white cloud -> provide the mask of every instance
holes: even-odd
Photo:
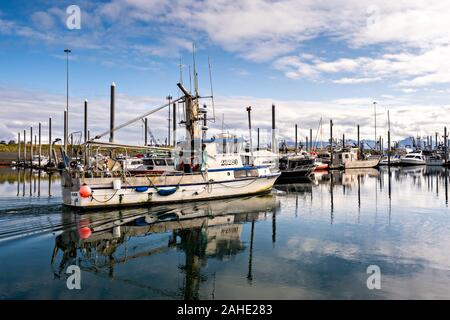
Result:
[[[368,83],[378,81],[382,78],[376,77],[374,78],[343,78],[335,80],[333,80],[334,83],[341,84],[351,84]]]
[[[331,117],[335,123],[334,130],[336,136],[345,133],[348,138],[356,137],[356,125],[361,124],[361,138],[373,138],[373,98],[350,98],[321,101],[291,100],[275,100],[264,98],[227,96],[229,97],[216,97],[216,110],[217,120],[215,124],[211,123],[209,134],[214,134],[221,131],[221,115],[225,113],[225,129],[244,136],[248,134],[247,125],[246,106],[253,106],[252,119],[253,127],[263,130],[270,130],[271,104],[275,103],[277,112],[277,124],[280,139],[294,140],[294,124],[299,123],[299,137],[307,136],[310,127],[316,132],[320,118],[323,117],[323,138],[328,139],[328,122]],[[30,125],[36,127],[40,120],[46,129],[48,116],[53,116],[54,137],[62,136],[62,116],[65,104],[65,96],[11,88],[0,87],[0,118],[4,120],[1,139],[15,138],[18,131],[29,130]],[[385,96],[385,99],[378,99],[378,129],[381,134],[386,127],[386,115],[385,106],[389,106],[393,139],[401,139],[421,132],[430,134],[440,130],[447,124],[450,107],[426,103],[414,103],[408,100]],[[116,124],[124,122],[165,102],[164,97],[132,96],[120,92],[117,96],[116,109]],[[89,127],[93,135],[106,130],[109,125],[109,96],[88,98],[89,102]],[[84,98],[70,98],[70,131],[82,130],[83,121],[82,108]],[[142,143],[143,139],[142,124],[138,123],[116,133],[116,137],[120,142],[133,143]],[[167,111],[162,111],[150,116],[151,127],[155,135],[163,141],[167,134]],[[429,120],[424,120],[424,114],[429,115]]]
[[[450,54],[450,44],[447,46],[441,46],[430,49],[423,52],[414,54],[410,53],[387,53],[374,58],[370,57],[342,58],[332,61],[325,61],[321,58],[308,59],[304,59],[300,56],[288,56],[278,59],[274,64],[274,68],[284,71],[286,76],[292,78],[316,78],[322,75],[345,74],[349,76],[338,79],[330,79],[335,83],[364,83],[387,79],[396,81],[395,86],[406,87],[412,87],[429,86],[435,84],[450,83],[450,62],[447,58]]]

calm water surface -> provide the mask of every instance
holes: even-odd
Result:
[[[277,186],[277,191],[264,196],[177,205],[92,212],[79,214],[62,206],[58,177],[27,171],[14,171],[8,168],[0,169],[0,299],[80,299],[84,298],[141,299],[348,299],[450,298],[450,213],[448,207],[448,173],[444,169],[419,167],[377,171],[373,169],[330,174],[317,174],[311,181]],[[81,290],[68,290],[66,283],[68,276],[67,269],[71,264],[81,267]],[[367,289],[367,268],[375,264],[381,269],[381,290]]]

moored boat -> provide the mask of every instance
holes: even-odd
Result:
[[[405,156],[401,157],[399,164],[402,166],[411,166],[426,165],[426,159],[421,150],[417,151],[416,151],[406,154]]]
[[[292,180],[308,177],[314,170],[316,168],[315,163],[315,159],[304,155],[297,155],[293,154],[291,155],[286,155],[280,158],[279,165],[281,175],[277,182],[283,183]]]
[[[90,208],[168,203],[224,198],[263,193],[269,191],[280,174],[279,170],[270,165],[256,165],[255,157],[250,158],[250,164],[244,164],[242,155],[245,151],[243,140],[231,135],[220,135],[206,140],[206,107],[200,108],[198,104],[199,94],[193,95],[180,84],[177,85],[185,96],[178,99],[183,101],[186,109],[185,114],[186,139],[178,143],[174,151],[175,155],[175,163],[172,171],[166,171],[161,174],[148,173],[132,175],[128,174],[121,164],[113,163],[108,159],[104,159],[108,163],[93,166],[88,163],[81,169],[75,166],[67,166],[62,172],[62,182],[63,203],[68,206],[78,208]],[[95,136],[97,140],[110,132]],[[94,141],[87,141],[87,146]],[[142,118],[137,116],[136,121]],[[122,124],[119,128],[126,126]]]

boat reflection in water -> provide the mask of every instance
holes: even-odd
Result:
[[[175,298],[199,299],[200,284],[206,276],[202,274],[202,267],[206,266],[209,259],[225,260],[244,251],[247,247],[241,237],[244,222],[251,222],[249,255],[248,280],[252,279],[252,252],[255,221],[266,219],[271,212],[273,217],[280,203],[273,194],[262,196],[187,204],[115,211],[78,215],[68,211],[63,213],[64,231],[56,237],[51,262],[56,278],[62,277],[68,265],[77,264],[83,272],[89,272],[115,279],[115,267],[138,259],[161,254],[174,250],[184,251],[185,261],[178,269],[178,273],[184,274],[184,282],[177,292],[168,295]],[[143,237],[147,240],[144,246],[137,245],[127,246],[135,240]],[[162,242],[158,235],[167,235]],[[144,286],[139,282],[138,286]],[[167,288],[161,290],[167,292]]]

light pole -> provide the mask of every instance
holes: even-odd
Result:
[[[168,100],[169,109],[168,107],[168,134],[167,145],[170,145],[171,137],[171,113],[170,108],[172,97],[173,96],[169,95],[165,98]]]
[[[71,50],[67,48],[63,50],[65,54],[66,52],[66,112],[65,117],[66,115],[65,123],[66,125],[64,129],[64,151],[67,152],[68,136],[69,128],[68,130],[69,120],[69,70],[69,55],[71,52]]]

